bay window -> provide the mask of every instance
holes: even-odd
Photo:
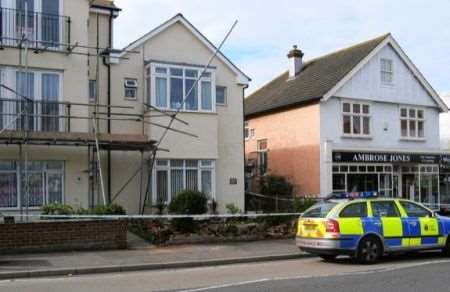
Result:
[[[64,162],[60,161],[29,161],[25,167],[25,163],[21,172],[20,168],[20,163],[16,161],[1,160],[0,163],[0,209],[37,208],[50,203],[63,203],[64,199]],[[21,176],[21,184],[19,181]]]
[[[358,137],[370,136],[370,122],[371,118],[370,105],[365,103],[351,102],[343,102],[342,107],[343,125],[342,123],[343,134],[346,136],[354,136]]]
[[[150,104],[161,109],[172,110],[177,110],[193,112],[215,112],[215,91],[212,90],[215,88],[214,73],[212,70],[205,71],[201,77],[202,68],[198,67],[153,63],[146,69],[147,93]]]
[[[214,198],[214,184],[215,164],[213,160],[191,160],[174,159],[170,160],[160,159],[156,161],[153,179],[153,199],[155,203],[168,203],[180,192],[184,190],[194,190],[203,192],[210,199]]]
[[[401,136],[402,138],[421,139],[425,138],[424,127],[425,119],[424,114],[424,110],[415,108],[407,107],[400,107],[400,124]]]

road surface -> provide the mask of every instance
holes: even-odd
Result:
[[[450,291],[450,259],[443,258],[439,253],[425,253],[405,256],[392,256],[384,259],[382,263],[371,266],[358,265],[346,258],[339,259],[336,263],[327,263],[318,258],[309,258],[294,260],[197,268],[113,274],[101,274],[84,276],[51,278],[29,279],[0,282],[0,291],[41,292],[63,291],[68,292],[93,291],[99,292],[170,291],[312,291],[391,291]]]

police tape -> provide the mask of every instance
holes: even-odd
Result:
[[[251,192],[246,192],[246,195],[250,195],[250,196],[268,199],[282,201],[288,201],[293,202],[300,199],[300,200],[303,199],[320,200],[321,199],[320,196],[316,195],[318,196],[311,195],[313,196],[294,198],[286,198],[275,196],[269,196]]]
[[[182,214],[153,215],[53,215],[31,214],[13,214],[3,215],[4,217],[8,216],[21,217],[25,217],[47,219],[181,219],[185,218],[200,219],[211,219],[215,218],[219,219],[238,218],[247,218],[270,217],[295,216],[300,216],[304,213],[259,213],[252,214],[247,213],[243,214],[202,214],[198,215]]]

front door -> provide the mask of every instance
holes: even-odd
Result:
[[[405,199],[409,199],[415,201],[419,201],[419,196],[418,179],[417,179],[415,174],[403,174],[402,177],[402,195],[401,197]]]

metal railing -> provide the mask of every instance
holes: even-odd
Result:
[[[65,16],[29,11],[14,9],[0,7],[0,46],[5,46],[16,47],[22,45],[25,40],[29,47],[38,49],[59,50],[63,50],[67,49],[66,44],[70,44],[70,18]]]
[[[10,99],[0,98],[0,129],[13,130],[24,130],[38,132],[70,132],[71,105],[67,103],[37,100],[29,101],[14,99]]]

